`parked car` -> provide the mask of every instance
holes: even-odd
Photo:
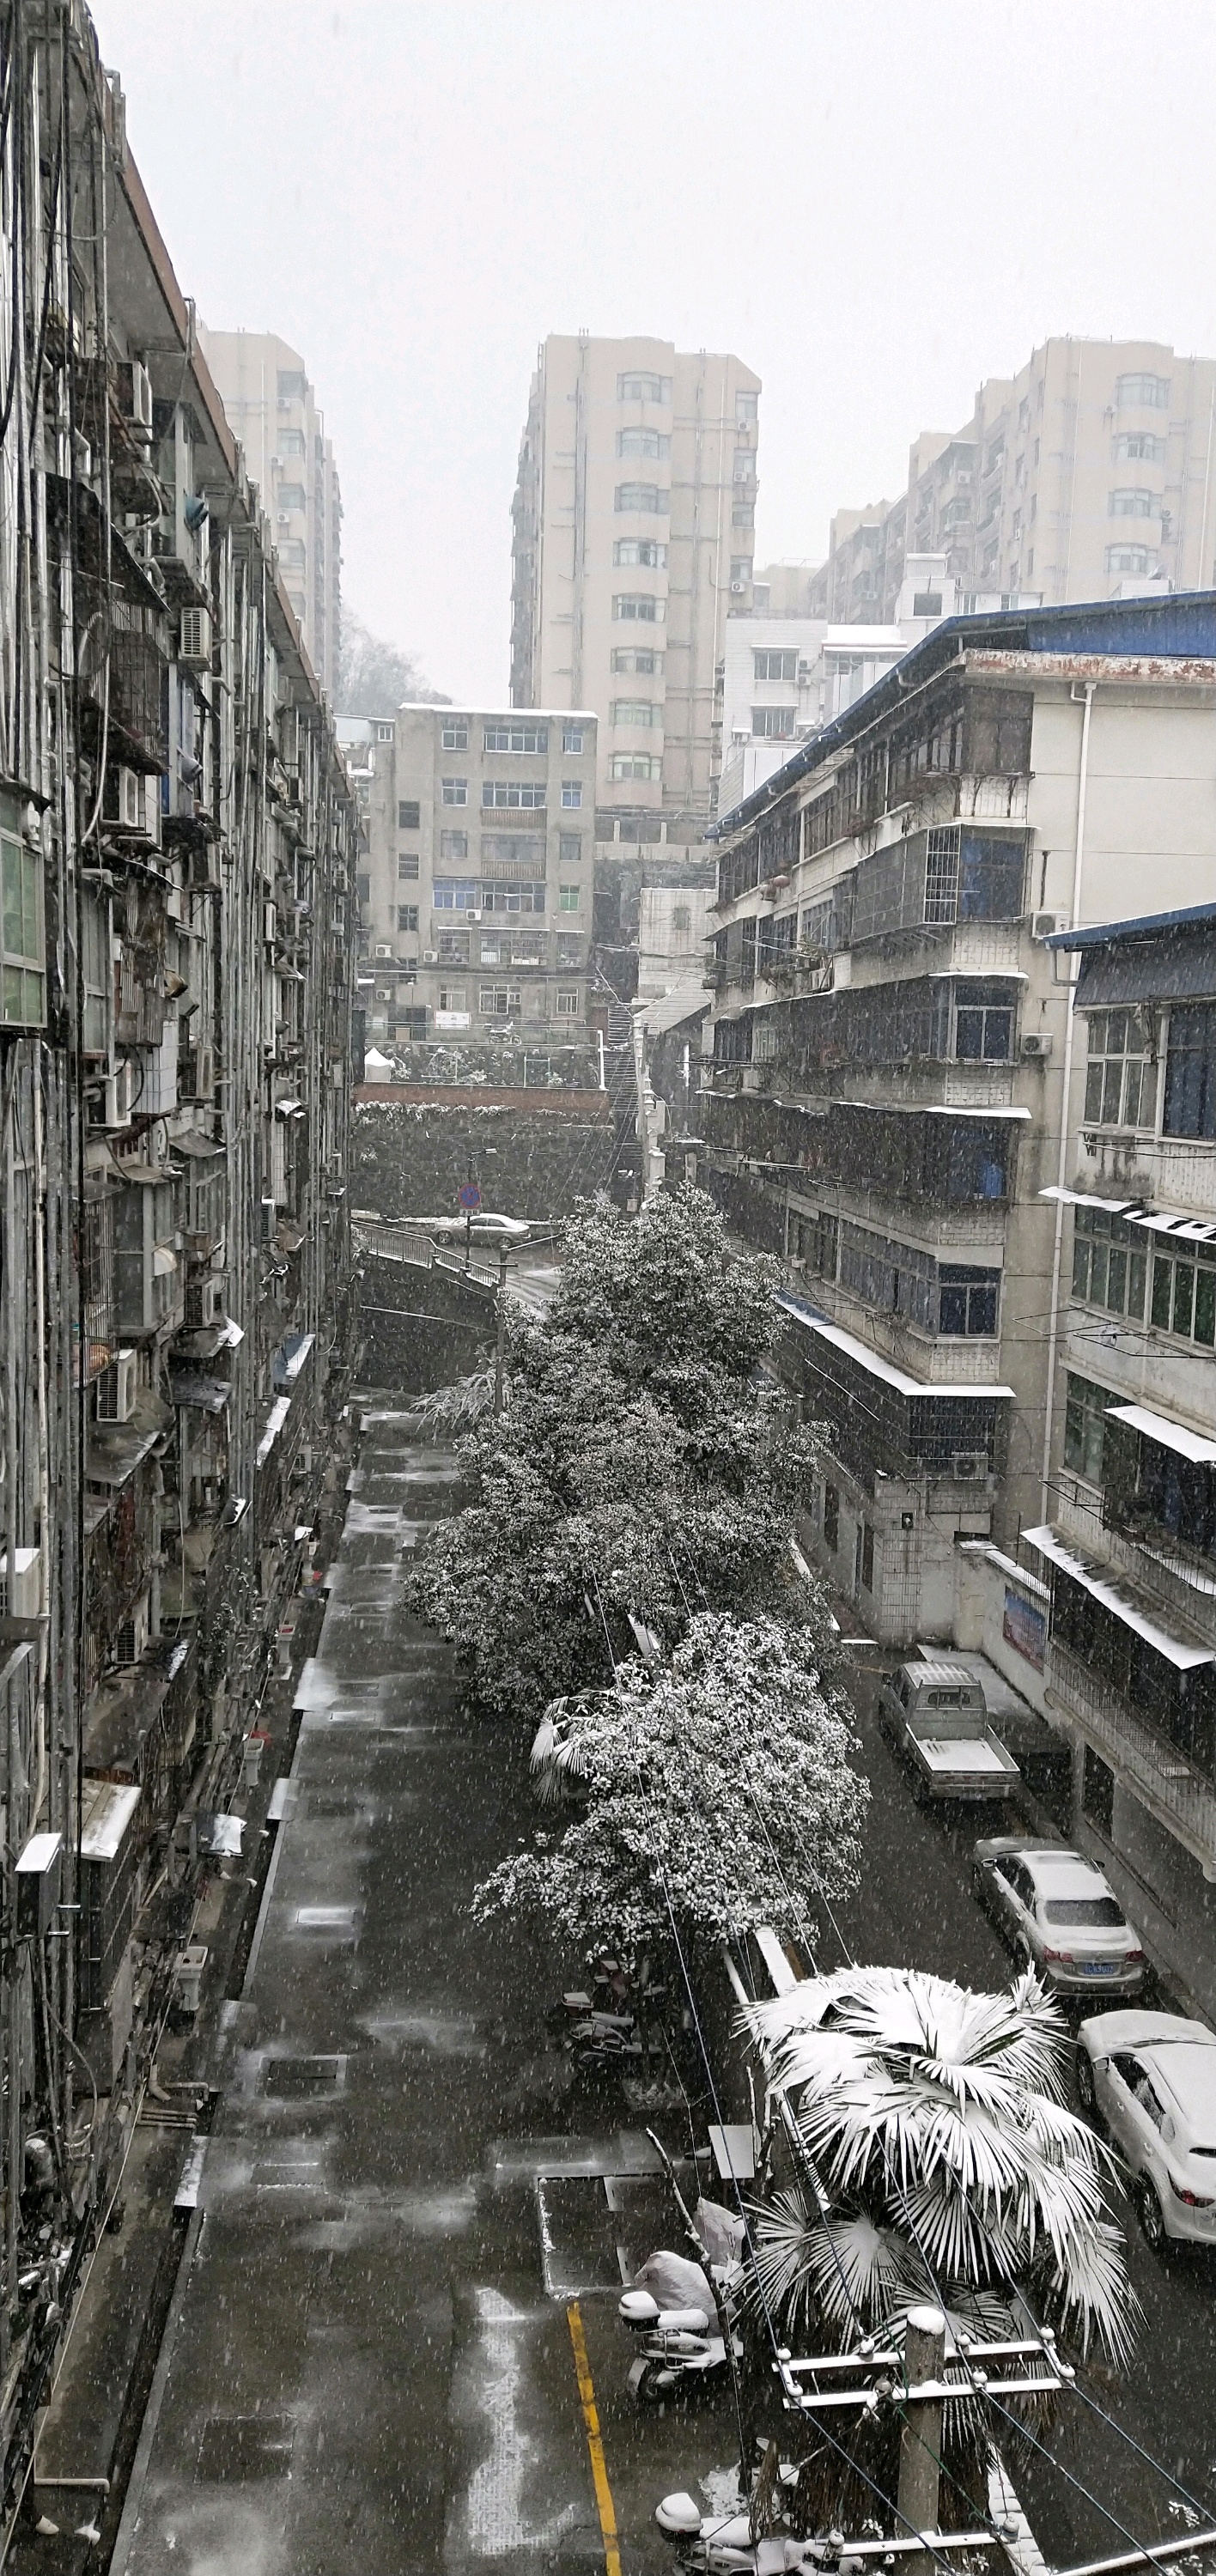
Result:
[[[1147,2242],[1158,2253],[1170,2239],[1216,2244],[1216,2034],[1201,2023],[1157,2012],[1121,2011],[1085,2020],[1078,2031],[1076,2066],[1077,2088],[1082,2107],[1104,2123],[1128,2162],[1136,2210]]]
[[[1145,1961],[1140,1941],[1103,1873],[1074,1850],[1026,1837],[1007,1836],[976,1841],[973,1855],[975,1891],[1016,1953],[1059,1995],[1078,1994],[1103,1986],[1121,1994],[1134,1991],[1142,1982]]]
[[[1005,1799],[1019,1786],[1018,1766],[997,1738],[988,1717],[982,1684],[965,1666],[942,1661],[912,1660],[900,1666],[880,1687],[878,1702],[879,1725],[910,1765],[914,1796],[920,1803],[930,1798],[973,1801]]]

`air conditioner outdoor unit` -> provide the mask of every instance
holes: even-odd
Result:
[[[114,828],[127,831],[142,832],[145,824],[144,783],[140,773],[115,763],[107,771],[103,809],[103,821]]]
[[[179,661],[187,667],[210,672],[212,657],[212,623],[210,611],[203,607],[184,607],[181,614]]]
[[[118,403],[121,412],[129,427],[151,435],[153,428],[153,393],[148,370],[141,360],[134,358],[129,361],[119,362],[116,372]]]
[[[118,1629],[114,1643],[114,1662],[120,1666],[130,1666],[139,1662],[147,1651],[150,1627],[148,1601],[145,1595],[136,1606],[132,1615]]]
[[[1032,913],[1030,921],[1030,935],[1033,940],[1041,942],[1060,931],[1068,928],[1067,915],[1045,910]]]
[[[277,906],[269,901],[264,904],[264,939],[268,942],[273,942],[277,936],[278,930]]]
[[[214,1096],[214,1056],[212,1048],[200,1046],[180,1053],[178,1061],[178,1092],[182,1100],[209,1101]]]
[[[988,1460],[986,1451],[962,1451],[951,1454],[951,1474],[956,1481],[981,1481],[987,1478],[988,1470]]]
[[[14,1577],[9,1581],[7,1555],[0,1556],[0,1617],[34,1618],[39,1615],[40,1601],[41,1551],[34,1547],[14,1549]]]
[[[390,943],[379,943],[375,945],[374,954],[377,959],[386,960],[391,958],[393,953]]]
[[[138,1355],[134,1349],[120,1350],[97,1383],[97,1417],[99,1421],[121,1423],[129,1422],[134,1412],[136,1399]]]
[[[733,595],[742,595],[746,589],[746,584],[742,581],[735,580],[731,583],[730,587]]]
[[[480,924],[483,918],[483,911],[480,909],[469,909],[465,918],[471,923]]]
[[[1020,1051],[1024,1060],[1046,1062],[1052,1054],[1052,1037],[1049,1033],[1032,1032],[1023,1034],[1020,1044]]]
[[[427,965],[435,965],[439,962],[438,951],[432,948],[422,951],[422,964]]]
[[[277,518],[277,524],[284,527],[290,525],[290,517],[288,511],[282,510],[276,514]]]

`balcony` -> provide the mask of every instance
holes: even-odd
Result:
[[[1095,1676],[1088,1663],[1053,1639],[1048,1652],[1048,1698],[1077,1720],[1089,1741],[1158,1821],[1200,1861],[1206,1877],[1216,1880],[1216,1786],[1197,1764],[1148,1723],[1129,1704]]]
[[[1146,1130],[1082,1127],[1078,1177],[1083,1187],[1112,1182],[1127,1198],[1143,1198],[1180,1210],[1216,1218],[1216,1156],[1209,1141],[1156,1135]]]

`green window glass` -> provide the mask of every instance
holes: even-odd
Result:
[[[1194,1319],[1194,1339],[1211,1347],[1216,1343],[1216,1271],[1202,1267],[1197,1271]]]
[[[0,959],[0,1016],[6,1024],[41,1025],[45,1022],[45,986],[41,859],[22,841],[6,832],[0,835],[0,935],[3,944]]]
[[[1129,1315],[1143,1318],[1144,1313],[1147,1278],[1147,1258],[1143,1252],[1132,1252],[1129,1257],[1127,1311]]]
[[[1176,1334],[1190,1335],[1193,1311],[1195,1271],[1190,1263],[1179,1262],[1174,1265],[1173,1328]]]
[[[1169,1330],[1171,1319],[1172,1274],[1173,1266],[1170,1261],[1159,1257],[1154,1260],[1151,1317],[1152,1324]]]

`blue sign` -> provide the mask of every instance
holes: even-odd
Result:
[[[473,1181],[469,1181],[461,1186],[459,1193],[459,1207],[468,1214],[479,1210],[481,1203],[481,1193],[479,1184]]]

